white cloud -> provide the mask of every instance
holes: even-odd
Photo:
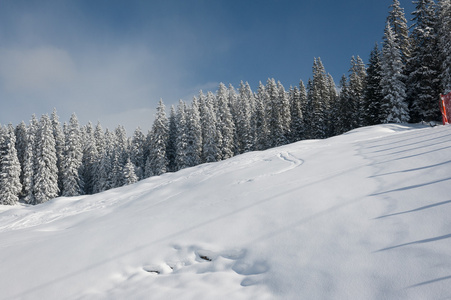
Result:
[[[69,54],[64,50],[49,46],[45,46],[29,49],[0,49],[0,76],[3,87],[10,92],[26,92],[30,93],[39,92],[44,92],[53,89],[57,86],[66,85],[74,79],[75,74],[74,63]]]

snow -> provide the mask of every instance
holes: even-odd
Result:
[[[0,206],[0,299],[442,299],[451,297],[451,126],[396,125],[387,124],[357,129],[343,135],[324,140],[309,140],[265,151],[249,153],[216,163],[205,164],[141,181],[135,184],[90,196],[61,197],[40,205]]]

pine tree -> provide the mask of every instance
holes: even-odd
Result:
[[[326,117],[327,115],[327,123],[326,136],[329,137],[335,135],[336,127],[336,117],[335,112],[338,105],[338,92],[333,78],[331,74],[327,74],[327,89],[328,107]]]
[[[123,171],[124,185],[128,185],[136,183],[138,180],[138,178],[136,174],[135,173],[135,165],[128,159],[123,169]]]
[[[36,138],[36,155],[37,159],[36,170],[34,174],[34,186],[35,204],[43,203],[58,196],[59,192],[58,185],[58,171],[57,164],[56,145],[53,133],[52,123],[48,115],[43,115],[41,118]]]
[[[146,138],[142,132],[140,127],[135,129],[131,142],[130,151],[130,159],[131,163],[135,166],[135,173],[139,180],[144,178],[145,163],[144,154],[144,147]]]
[[[106,129],[104,136],[104,150],[100,155],[100,159],[98,164],[96,168],[96,178],[94,188],[94,193],[101,192],[115,187],[115,183],[114,181],[115,177],[114,172],[114,165],[113,167],[115,152],[116,138],[115,134]]]
[[[291,117],[290,108],[289,94],[285,90],[284,86],[278,80],[277,86],[278,92],[278,96],[277,107],[280,112],[280,127],[282,131],[282,136],[278,143],[280,145],[284,145],[289,142],[290,132]]]
[[[366,125],[374,125],[379,124],[383,121],[380,118],[380,113],[382,101],[381,78],[382,69],[381,68],[381,53],[376,43],[374,49],[370,52],[369,64],[367,69],[366,86],[364,97],[364,116],[365,114],[364,123]]]
[[[267,109],[266,108],[266,104],[269,97],[267,93],[265,87],[260,81],[256,97],[255,98],[255,113],[254,111],[255,118],[253,130],[254,131],[253,135],[255,138],[255,150],[264,150],[270,147],[269,142],[269,131],[267,119],[266,114]]]
[[[353,55],[351,61],[351,65],[349,79],[348,95],[352,104],[352,128],[356,128],[363,125],[364,113],[363,107],[364,98],[364,94],[366,79],[366,70],[365,66],[363,62],[358,55],[356,59]]]
[[[20,176],[20,182],[23,188],[24,172],[25,158],[27,146],[27,127],[24,121],[23,121],[18,125],[16,126],[15,131],[16,142],[15,146],[17,153],[17,155],[21,169]]]
[[[228,159],[234,155],[234,146],[235,144],[234,139],[235,133],[235,129],[231,113],[228,99],[228,95],[226,86],[222,83],[220,83],[217,93],[216,98],[217,106],[216,117],[216,121],[217,129],[220,133],[222,138],[219,145],[218,144],[219,148],[222,152],[221,159]]]
[[[100,122],[97,122],[96,129],[95,127],[94,135],[97,152],[97,153],[102,154],[105,150],[105,134],[101,125]]]
[[[35,115],[33,115],[29,125],[27,129],[27,146],[24,157],[23,178],[23,190],[22,194],[26,203],[31,204],[35,204],[35,193],[34,188],[35,184],[34,181],[36,165],[37,156],[36,155],[36,139],[38,128],[38,122]]]
[[[347,79],[344,74],[341,78],[339,86],[341,90],[339,96],[336,111],[336,123],[335,134],[341,134],[346,132],[354,128],[354,104],[351,98],[349,85]]]
[[[309,123],[310,121],[310,138],[323,138],[327,137],[328,123],[329,98],[328,83],[328,77],[320,58],[315,58],[313,68],[313,79],[309,85],[308,98],[311,113]]]
[[[290,111],[291,115],[290,130],[290,142],[295,142],[299,141],[303,139],[304,130],[304,126],[302,110],[301,94],[298,88],[295,87],[290,89]],[[303,85],[302,80],[301,83]],[[304,92],[305,94],[305,87]]]
[[[404,123],[409,121],[409,114],[407,104],[405,100],[406,99],[403,69],[399,47],[396,42],[395,36],[389,23],[388,22],[385,30],[382,60],[382,75],[381,82],[383,101],[381,108],[381,118],[384,123]]]
[[[440,52],[439,61],[441,62],[440,69],[441,89],[441,93],[446,94],[451,92],[451,28],[451,0],[438,0],[438,36],[439,54]]]
[[[413,21],[415,21],[414,28],[412,32],[412,51],[411,58],[408,63],[408,82],[407,80],[408,93],[407,97],[410,104],[410,113],[412,122],[427,121],[437,120],[440,116],[438,101],[440,90],[439,72],[440,68],[438,53],[437,26],[437,20],[435,10],[435,3],[431,0],[422,0],[413,2],[416,6],[416,10],[412,13],[414,16]]]
[[[81,166],[83,153],[82,151],[81,134],[78,120],[75,114],[72,114],[68,126],[66,126],[65,143],[65,158],[63,164],[64,168],[63,181],[63,189],[62,196],[77,196],[82,194],[83,190],[83,184],[82,179],[79,173],[79,170]]]
[[[190,107],[187,109],[186,114],[187,137],[186,158],[187,159],[186,163],[187,167],[195,166],[201,163],[202,147],[202,130],[198,102],[195,96]]]
[[[391,24],[393,32],[395,36],[395,40],[399,47],[401,54],[401,60],[404,66],[406,64],[411,55],[411,49],[409,34],[409,28],[405,17],[404,10],[400,5],[399,0],[393,0],[391,7],[390,5],[391,10],[386,20]]]
[[[164,103],[160,98],[159,106],[158,106],[156,115],[151,132],[150,149],[149,157],[147,158],[146,167],[146,177],[157,176],[167,172],[168,162],[166,151],[168,142],[168,120],[166,116]]]
[[[65,139],[57,113],[56,109],[54,109],[51,115],[51,119],[53,134],[55,141],[55,146],[57,159],[58,177],[58,188],[60,192],[63,190],[63,185],[62,181],[64,170],[63,161],[64,163],[64,155]]]
[[[212,92],[208,92],[205,98],[201,92],[200,94],[199,101],[200,117],[201,121],[202,137],[202,157],[201,155],[202,162],[215,162],[220,160],[221,155],[221,151],[219,147],[221,140],[221,135],[219,131],[216,126],[216,115],[214,111],[213,104],[215,97]]]
[[[95,181],[98,179],[95,175],[96,169],[96,165],[99,159],[99,154],[97,150],[96,142],[94,134],[94,129],[91,122],[87,122],[89,123],[84,127],[83,144],[82,149],[83,149],[81,173],[82,179],[84,183],[84,194],[92,194],[94,191]]]
[[[269,133],[268,137],[269,147],[276,147],[281,145],[286,144],[285,139],[284,130],[282,122],[282,111],[280,111],[280,105],[279,90],[276,83],[274,79],[268,79],[266,86],[266,93],[267,95],[265,109],[266,107],[266,117],[268,128]]]
[[[2,128],[0,125],[0,204],[5,205],[15,205],[19,200],[19,195],[22,189],[20,178],[21,169],[17,154],[16,147],[15,149],[16,140],[13,127],[10,123],[7,128]]]
[[[253,137],[251,125],[251,118],[254,104],[255,100],[251,89],[248,83],[244,83],[241,80],[239,91],[239,97],[238,97],[235,111],[236,117],[236,131],[237,145],[238,153],[242,153],[247,152],[252,150],[254,146],[253,143]]]
[[[168,138],[166,151],[166,155],[168,162],[168,171],[172,172],[176,171],[176,143],[177,133],[176,118],[175,107],[171,105],[171,109],[169,118],[168,123],[169,121],[168,128]]]

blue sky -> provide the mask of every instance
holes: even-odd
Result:
[[[33,113],[39,116],[56,108],[62,122],[68,121],[72,112],[76,113],[81,124],[100,121],[103,126],[112,129],[120,124],[125,126],[129,134],[139,125],[146,132],[151,126],[160,97],[168,107],[182,99],[188,101],[201,90],[215,92],[220,81],[238,87],[241,80],[247,81],[255,91],[259,81],[265,82],[269,77],[279,80],[287,89],[310,77],[314,57],[320,57],[326,69],[338,83],[340,77],[348,72],[351,56],[358,55],[366,62],[374,43],[381,42],[386,19],[392,0],[353,0],[347,1],[325,0],[321,1],[307,0],[264,0],[260,1],[230,0],[131,1],[103,0],[72,1],[66,0],[42,1],[0,0],[0,124],[27,122]],[[409,20],[414,7],[410,1],[400,0]]]

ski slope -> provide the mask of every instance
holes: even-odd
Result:
[[[142,181],[136,184],[89,196],[58,198],[38,206],[0,206],[0,299],[377,299],[451,299],[451,126],[393,125],[389,124],[357,129],[343,135],[323,140],[309,140],[265,151],[249,153],[216,163],[206,164]]]

